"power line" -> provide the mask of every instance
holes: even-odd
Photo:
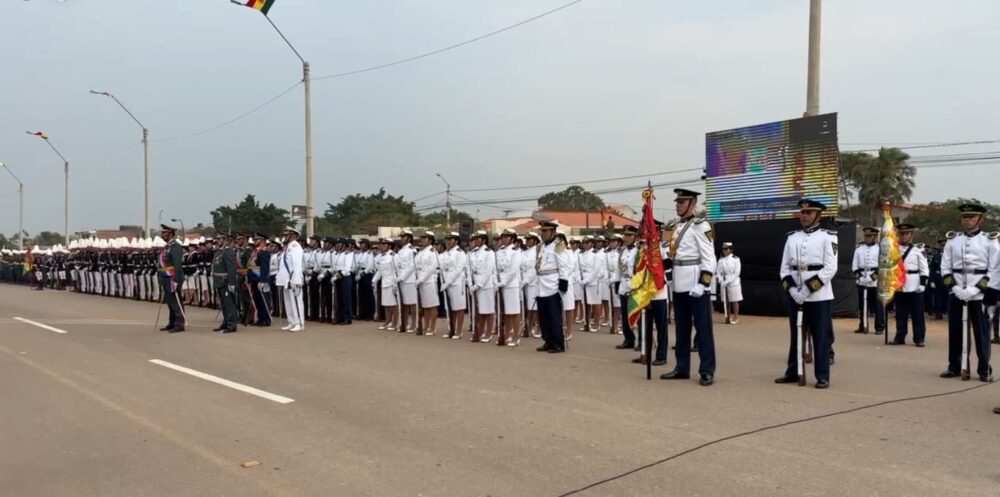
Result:
[[[427,52],[414,56],[386,63],[355,70],[313,78],[313,81],[338,78],[379,70],[411,62],[432,56],[483,40],[516,28],[540,19],[565,9],[582,2],[584,0],[574,0],[555,8],[532,17],[485,34],[445,47]]]
[[[150,141],[157,142],[165,142],[182,140],[206,134],[236,122],[260,110],[276,101],[303,83],[300,81],[255,107],[243,113],[236,117],[209,128],[184,135],[160,139],[155,139]]]
[[[505,187],[474,189],[451,190],[453,193],[458,192],[468,193],[473,192],[502,191],[514,190],[537,189],[565,186],[571,186],[583,184],[600,183],[611,181],[625,180],[630,179],[645,178],[687,172],[702,171],[702,168],[690,168],[674,171],[643,174],[621,177],[609,178],[563,183],[536,185],[532,185]]]
[[[941,143],[900,147],[895,147],[903,150],[929,148],[938,148],[970,145],[991,144],[1000,143],[1000,139],[995,139],[991,140],[983,140],[959,142]],[[878,152],[881,148],[876,149],[866,149],[846,150],[842,152]]]

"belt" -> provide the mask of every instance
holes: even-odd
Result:
[[[909,270],[908,269],[907,274],[918,274],[921,272],[918,270]]]
[[[239,274],[245,274],[247,273],[247,269],[237,269],[236,273],[237,272]]]
[[[961,268],[952,268],[953,274],[964,274],[983,275],[987,274],[987,269],[976,269],[968,270],[968,274]]]
[[[673,265],[676,267],[685,266],[695,266],[700,265],[700,259],[682,259],[674,261]]]
[[[867,268],[861,268],[858,270],[865,271],[875,271],[879,269],[876,267],[869,267]]]
[[[558,269],[551,269],[553,270],[549,270],[537,271],[537,275],[541,276],[553,274],[557,274],[558,273]]]
[[[212,272],[213,276],[227,277],[228,275],[228,273],[224,272]]]
[[[158,269],[159,272],[166,272],[173,271],[175,268],[172,266],[165,266],[163,267]]]
[[[823,269],[825,267],[821,264],[817,264],[809,265],[802,264],[798,265],[790,265],[791,270],[808,271],[818,271]]]

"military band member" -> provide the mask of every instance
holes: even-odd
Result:
[[[830,379],[831,350],[833,337],[832,322],[832,303],[834,296],[831,282],[837,271],[837,258],[838,244],[836,232],[820,229],[822,214],[827,207],[820,202],[806,199],[799,203],[802,229],[790,233],[786,241],[781,263],[780,274],[783,286],[788,295],[788,309],[791,334],[786,373],[774,381],[780,384],[795,383],[799,382],[797,345],[798,337],[797,313],[801,309],[803,313],[803,325],[808,327],[812,334],[815,352],[815,387],[821,389],[828,388]]]
[[[285,239],[284,249],[278,262],[279,268],[275,283],[282,289],[284,296],[284,305],[288,323],[281,329],[293,332],[303,331],[305,315],[303,299],[303,284],[305,280],[303,272],[304,255],[303,250],[298,241],[300,233],[297,229],[289,227],[284,231]]]
[[[254,325],[262,327],[267,327],[271,325],[270,296],[270,289],[268,281],[268,276],[270,272],[270,254],[267,250],[267,236],[257,231],[254,235],[255,246],[249,258],[247,277],[256,309],[256,321]]]
[[[220,246],[215,255],[212,264],[213,287],[217,293],[221,308],[222,323],[212,331],[230,333],[237,331],[238,311],[236,301],[238,278],[238,261],[234,242],[224,233],[219,232],[216,238]]]
[[[565,350],[565,339],[563,329],[564,309],[562,293],[569,290],[570,266],[559,259],[568,251],[565,242],[557,239],[556,234],[557,224],[552,222],[541,222],[539,228],[542,243],[539,247],[536,262],[536,271],[538,279],[538,294],[537,301],[539,324],[544,342],[537,350],[541,352],[560,353]]]
[[[858,329],[854,332],[867,334],[869,330],[866,326],[867,317],[864,310],[866,306],[865,299],[867,298],[867,313],[875,312],[875,321],[876,335],[884,333],[885,327],[885,310],[877,296],[877,282],[879,266],[879,249],[878,239],[879,229],[868,227],[863,229],[864,242],[855,249],[852,265],[852,269],[857,279],[858,310],[860,319]]]
[[[402,310],[401,323],[399,328],[400,332],[414,333],[416,329],[417,307],[418,302],[414,261],[416,252],[412,246],[413,235],[410,230],[403,230],[400,235],[400,247],[393,259],[396,265],[396,271],[400,297],[402,302]]]
[[[982,303],[984,291],[991,288],[995,289],[1000,281],[1000,250],[996,234],[988,235],[980,230],[986,210],[982,205],[967,203],[960,205],[962,232],[954,234],[946,243],[942,257],[943,284],[951,293],[948,311],[949,319],[949,340],[948,369],[939,375],[943,378],[960,377],[964,365],[961,364],[963,325],[963,308],[967,308],[967,316],[972,328],[978,364],[976,368],[980,381],[991,382],[993,378],[989,362],[990,356],[989,333]]]
[[[159,283],[162,289],[163,301],[169,308],[169,322],[161,331],[166,331],[173,333],[185,331],[187,324],[182,301],[179,292],[184,279],[183,264],[183,249],[176,237],[176,228],[166,225],[161,225],[161,235],[168,244],[158,253],[156,265]]]
[[[488,245],[489,236],[486,231],[478,230],[471,239],[473,248],[468,257],[470,268],[471,290],[475,298],[476,321],[472,341],[476,342],[487,343],[492,339],[493,332],[495,307],[496,268],[496,260],[493,252]]]
[[[504,229],[500,237],[500,246],[496,252],[496,260],[499,283],[498,288],[502,302],[504,317],[497,344],[499,346],[517,346],[520,340],[521,330],[521,298],[520,294],[521,282],[521,251],[516,249],[515,242],[517,235],[516,231],[512,229]]]
[[[900,224],[895,227],[899,237],[900,250],[902,254],[901,261],[906,269],[906,279],[903,287],[894,295],[896,332],[894,339],[888,343],[892,345],[904,345],[908,327],[907,323],[908,319],[912,319],[914,344],[918,347],[923,347],[925,342],[924,294],[929,278],[929,269],[922,245],[913,245],[913,239],[915,226],[911,224]]]
[[[686,379],[690,377],[691,343],[692,324],[697,332],[699,363],[699,384],[703,386],[713,385],[716,366],[715,351],[711,317],[711,304],[709,292],[717,266],[712,235],[712,227],[706,220],[694,217],[699,193],[685,189],[675,189],[675,206],[679,220],[675,226],[668,255],[672,261],[674,306],[676,315],[676,365],[673,371],[661,375],[661,380]]]
[[[727,320],[727,324],[737,324],[739,321],[739,311],[740,303],[743,299],[741,288],[741,282],[740,278],[742,266],[740,260],[733,252],[733,244],[729,242],[722,243],[722,256],[718,261],[718,279],[720,287],[720,298],[724,303],[728,303],[730,308]],[[724,297],[721,292],[725,292]]]
[[[440,257],[443,290],[447,299],[451,333],[442,336],[457,340],[462,340],[465,325],[464,321],[467,304],[466,284],[468,280],[468,256],[460,247],[461,236],[456,232],[451,232],[446,237],[446,250]]]

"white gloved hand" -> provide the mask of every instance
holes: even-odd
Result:
[[[920,286],[917,288],[917,292],[920,293],[924,293],[926,289],[926,287],[924,286]]]
[[[798,305],[802,305],[806,300],[810,293],[805,287],[797,287],[790,292],[790,296]]]
[[[970,301],[982,295],[982,291],[977,287],[968,287],[964,290],[968,300]]]
[[[472,293],[473,292],[477,292],[480,288],[480,286],[475,284],[471,286]]]
[[[953,295],[958,299],[962,301],[968,301],[969,297],[964,288],[956,286],[952,290]]]
[[[867,276],[862,276],[859,280],[859,284],[863,286],[870,286],[873,282],[871,278]]]
[[[690,290],[689,294],[691,298],[698,298],[702,297],[705,293],[705,288],[702,284],[697,284]]]

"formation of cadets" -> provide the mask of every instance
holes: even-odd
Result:
[[[303,331],[307,321],[349,326],[354,320],[378,321],[378,329],[462,340],[516,348],[525,337],[542,338],[541,352],[565,352],[575,330],[597,332],[604,327],[623,338],[617,349],[641,351],[645,334],[631,328],[627,311],[636,254],[642,244],[634,225],[608,237],[569,237],[553,222],[541,222],[537,232],[522,234],[506,229],[491,242],[489,234],[480,230],[467,239],[452,231],[440,238],[434,233],[403,230],[398,240],[356,241],[349,238],[311,237],[302,244],[297,229],[286,228],[283,240],[271,240],[263,233],[227,235],[188,244],[178,241],[174,227],[162,225],[163,239],[154,243],[111,248],[88,247],[36,254],[31,279],[38,287],[70,288],[82,293],[164,303],[171,311],[165,331],[185,331],[184,306],[219,308],[222,320],[216,331],[234,333],[239,325],[268,327],[275,318],[285,318],[284,331]],[[960,206],[961,230],[948,233],[935,250],[912,242],[916,226],[900,223],[896,228],[907,276],[905,286],[895,295],[895,331],[890,345],[905,345],[912,326],[912,343],[919,348],[926,344],[925,312],[939,318],[948,313],[948,362],[941,378],[971,377],[973,351],[977,358],[975,373],[982,382],[993,382],[989,342],[999,343],[1000,247],[997,234],[981,231],[986,208],[975,203]],[[660,250],[669,283],[645,310],[641,322],[651,337],[652,357],[638,356],[633,362],[667,364],[667,324],[675,323],[675,367],[661,379],[690,379],[692,352],[699,354],[698,381],[703,386],[713,385],[716,366],[711,294],[723,303],[727,323],[738,324],[741,264],[731,243],[722,244],[722,257],[716,258],[711,224],[694,216],[699,193],[677,188],[675,203],[678,219]],[[826,206],[808,198],[799,203],[802,228],[788,234],[778,275],[787,294],[790,335],[787,370],[776,383],[798,383],[799,326],[807,328],[817,388],[828,388],[833,361],[832,280],[837,271],[838,233],[819,227]],[[864,228],[864,241],[855,248],[852,266],[856,279],[860,320],[856,333],[868,333],[870,317],[875,316],[875,334],[887,333],[886,311],[877,297],[879,252],[877,228]],[[25,254],[5,250],[0,275],[9,282],[19,279]]]

